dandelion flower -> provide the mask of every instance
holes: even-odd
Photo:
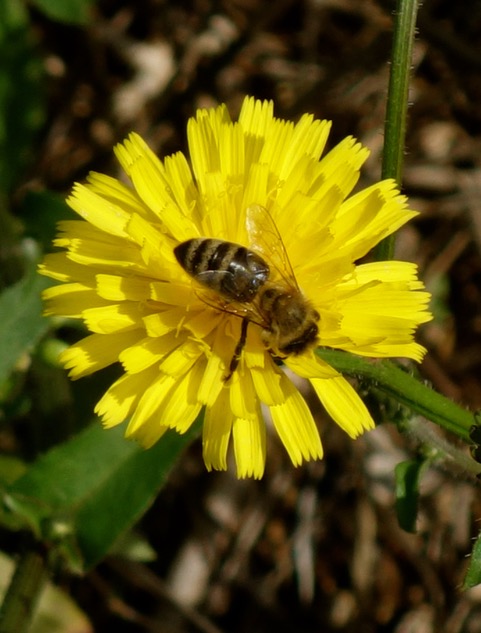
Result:
[[[266,428],[262,412],[267,412],[294,465],[323,457],[320,435],[306,402],[283,368],[308,379],[331,418],[353,439],[375,424],[352,385],[314,352],[316,344],[369,357],[405,357],[420,361],[425,351],[412,337],[418,325],[432,318],[426,308],[429,298],[412,263],[397,261],[356,264],[377,243],[416,215],[390,179],[352,194],[368,151],[349,136],[323,156],[331,123],[304,114],[296,124],[274,117],[272,102],[245,99],[237,122],[231,122],[225,105],[209,110],[199,110],[187,125],[190,164],[181,152],[160,160],[134,132],[113,150],[133,186],[102,174],[90,173],[86,184],[76,184],[67,202],[81,219],[61,222],[55,245],[63,250],[46,256],[40,272],[63,283],[45,291],[46,314],[81,319],[91,334],[65,351],[60,359],[75,380],[119,361],[124,372],[99,401],[95,410],[107,428],[128,420],[126,435],[149,447],[170,428],[184,434],[203,409],[203,456],[208,469],[226,470],[229,446],[233,445],[238,477],[261,477],[265,468]],[[255,236],[266,245],[258,257],[268,267],[248,301],[235,301],[236,297],[212,289],[218,280],[207,283],[179,263],[179,255],[188,240],[215,239],[245,247],[250,255],[256,251]],[[251,316],[264,282],[283,285],[279,261],[285,257],[315,324],[307,343],[289,348],[271,345],[274,327],[265,313],[257,319]],[[253,209],[270,219],[271,225],[249,226]]]

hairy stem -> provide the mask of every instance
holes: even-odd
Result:
[[[384,148],[382,171],[382,178],[394,178],[400,187],[402,180],[404,149],[407,123],[407,114],[409,98],[409,85],[411,70],[411,62],[418,4],[418,0],[398,0],[394,25],[393,44],[386,112]],[[375,258],[380,261],[393,259],[395,236],[391,235],[378,244],[374,251]]]

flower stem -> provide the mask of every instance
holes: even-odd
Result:
[[[0,633],[23,633],[29,630],[31,621],[38,598],[47,580],[48,574],[45,557],[35,550],[30,550],[24,554],[18,562],[8,589],[5,595],[0,611]]]
[[[394,178],[400,187],[402,181],[403,161],[407,121],[408,100],[412,53],[418,5],[418,0],[398,0],[394,25],[393,43],[386,111],[384,150],[382,169],[382,178]],[[374,251],[375,259],[379,261],[393,259],[395,236],[391,235],[378,244]]]
[[[439,464],[445,467],[465,475],[468,474],[477,476],[481,471],[481,464],[474,460],[465,450],[454,445],[439,434],[432,425],[428,425],[425,419],[417,416],[414,416],[403,421],[402,430],[416,441],[419,445],[421,453],[424,453],[424,457],[434,464]]]
[[[318,353],[320,357],[342,373],[355,377],[366,378],[380,390],[400,403],[456,435],[471,444],[470,433],[471,427],[477,423],[474,414],[462,408],[444,396],[436,392],[418,380],[406,371],[396,366],[391,361],[371,361],[343,352],[324,349],[319,349]]]

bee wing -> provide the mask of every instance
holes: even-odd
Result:
[[[226,282],[232,285],[235,283],[235,277],[231,271],[227,270],[206,270],[195,274],[195,280],[201,284],[209,288],[215,289],[220,291],[222,284]]]
[[[246,318],[251,322],[263,328],[269,327],[254,303],[243,303],[232,300],[228,300],[217,293],[202,289],[196,289],[195,293],[200,300],[207,305],[212,308],[219,311],[234,315],[240,318]]]
[[[249,245],[250,249],[258,253],[274,266],[288,284],[295,288],[299,288],[286,250],[281,236],[273,219],[265,207],[258,205],[252,205],[246,209],[246,227],[249,239]]]

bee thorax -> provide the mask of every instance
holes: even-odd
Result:
[[[260,294],[260,308],[269,317],[270,327],[264,331],[263,336],[264,343],[275,353],[284,356],[300,354],[316,344],[319,328],[318,330],[319,313],[304,298],[300,292],[294,289],[290,292],[280,285],[272,285],[262,290]]]

